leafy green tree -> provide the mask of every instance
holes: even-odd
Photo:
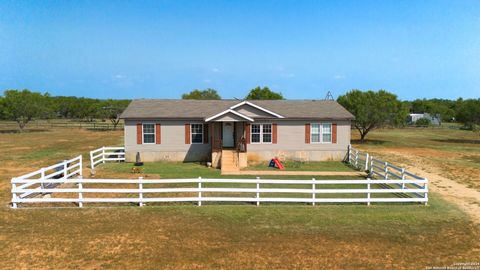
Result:
[[[480,124],[480,99],[469,99],[467,100],[458,101],[458,106],[457,115],[456,117],[459,122],[464,124],[467,128],[475,131]]]
[[[4,119],[6,118],[5,116],[4,97],[2,96],[0,96],[0,119]]]
[[[430,126],[431,124],[431,120],[428,118],[423,117],[421,118],[416,121],[415,120],[415,125],[420,126]]]
[[[49,111],[47,99],[49,98],[49,94],[43,94],[30,91],[26,89],[21,91],[15,90],[5,90],[2,104],[3,102],[3,113],[6,119],[16,121],[21,131],[22,131],[28,122],[35,118],[45,117]]]
[[[280,100],[284,99],[283,95],[280,93],[275,92],[266,87],[260,88],[262,87],[257,86],[257,87],[251,90],[250,90],[249,94],[245,97],[245,99],[250,100]]]
[[[383,90],[376,91],[362,91],[355,89],[343,95],[338,97],[337,101],[355,116],[354,127],[359,131],[361,138],[361,142],[364,142],[366,135],[373,129],[389,125],[394,126],[404,124],[406,118],[408,114],[408,110],[401,101],[398,100],[396,95]]]
[[[207,100],[218,100],[222,98],[220,96],[215,89],[208,88],[204,90],[201,90],[195,89],[188,93],[186,93],[182,95],[182,99],[188,99]]]
[[[120,121],[120,116],[122,112],[123,112],[130,102],[129,100],[116,100],[108,99],[110,100],[103,101],[100,115],[110,120],[113,126],[114,131],[115,130]]]
[[[440,99],[418,99],[411,102],[407,102],[410,106],[410,112],[415,113],[428,113],[435,116],[439,115],[443,120],[448,121],[452,121],[455,116],[455,112],[456,102],[452,100]]]

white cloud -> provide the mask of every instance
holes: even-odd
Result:
[[[124,79],[127,77],[125,75],[115,74],[117,75],[113,75],[112,78],[115,79]]]
[[[205,83],[209,83],[212,81],[209,79],[204,79],[203,82]]]
[[[347,78],[345,77],[347,76],[338,74],[333,77],[335,80],[341,80]]]
[[[212,68],[212,70],[211,71],[216,73],[220,72],[220,69],[216,68]]]

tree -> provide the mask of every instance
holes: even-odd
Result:
[[[120,120],[120,116],[122,112],[123,112],[130,102],[129,100],[111,100],[111,99],[103,102],[103,107],[100,109],[102,110],[101,115],[102,116],[110,120],[113,126],[113,129],[116,130],[116,128]]]
[[[428,118],[423,117],[415,121],[415,125],[420,126],[430,126],[431,124],[431,120]]]
[[[467,100],[459,100],[458,103],[458,108],[456,118],[459,122],[463,123],[468,129],[475,130],[480,123],[480,99],[469,99]]]
[[[363,143],[366,136],[371,130],[388,125],[395,126],[404,123],[408,112],[407,108],[402,102],[397,99],[397,96],[384,90],[374,91],[369,90],[365,92],[355,89],[342,96],[338,97],[337,101],[355,116],[354,127],[359,131],[361,138],[361,142]]]
[[[3,105],[3,114],[6,119],[16,121],[21,131],[22,131],[28,122],[35,118],[45,117],[46,114],[49,110],[47,102],[48,94],[43,94],[30,91],[26,89],[22,91],[14,90],[7,90],[4,92]]]
[[[194,89],[194,90],[188,93],[186,93],[182,95],[182,99],[187,99],[206,100],[218,100],[222,98],[220,96],[215,89],[208,88],[204,90],[202,90]]]
[[[245,99],[250,100],[280,100],[284,99],[283,95],[280,93],[275,92],[266,87],[260,88],[262,87],[257,86],[256,88],[252,89],[246,97]]]

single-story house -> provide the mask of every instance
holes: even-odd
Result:
[[[124,143],[127,162],[134,162],[138,152],[142,161],[149,162],[165,160],[176,161],[203,161],[212,162],[213,166],[234,169],[245,167],[248,163],[268,160],[274,157],[308,161],[339,160],[345,158],[351,135],[351,122],[355,117],[335,101],[326,100],[176,100],[139,99],[131,102],[121,116],[125,123]]]

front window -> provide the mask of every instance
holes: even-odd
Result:
[[[320,124],[318,123],[314,123],[312,124],[311,125],[311,142],[314,143],[331,143],[332,139],[332,130],[331,126],[333,126],[329,123],[324,123]]]
[[[331,143],[332,139],[332,131],[331,124],[322,124],[322,142],[325,143]]]
[[[203,124],[191,124],[191,139],[192,143],[203,143]]]
[[[270,124],[252,124],[251,127],[251,143],[271,143],[272,141],[272,125]]]
[[[155,125],[153,124],[143,124],[143,143],[148,144],[155,143]]]

